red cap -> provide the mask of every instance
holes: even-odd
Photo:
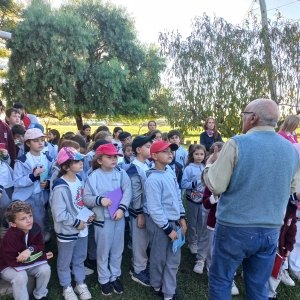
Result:
[[[176,151],[178,148],[179,147],[175,144],[172,144],[162,140],[154,142],[151,146],[150,151],[151,156],[154,153],[160,152],[170,147],[172,151]]]
[[[96,150],[95,154],[98,155],[102,154],[109,155],[117,155],[123,157],[123,155],[116,151],[115,146],[113,144],[109,143],[109,144],[100,145]]]

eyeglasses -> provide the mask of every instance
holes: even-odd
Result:
[[[164,150],[163,151],[159,151],[160,153],[169,154],[173,154],[173,152],[172,151]]]
[[[255,112],[241,112],[242,115],[247,114],[253,114]]]

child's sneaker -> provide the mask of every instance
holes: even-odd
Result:
[[[199,274],[203,274],[204,262],[203,260],[197,260],[196,263],[195,267],[193,269],[194,272]]]
[[[116,294],[122,294],[124,291],[122,284],[119,277],[117,277],[115,281],[110,282],[111,286],[112,284],[113,289]]]
[[[289,270],[292,277],[297,280],[300,281],[300,272],[295,272],[291,270]]]
[[[291,286],[295,286],[295,282],[293,281],[289,275],[289,274],[287,270],[283,270],[282,273],[281,281],[286,285]]]
[[[129,273],[130,276],[132,276],[134,272],[134,267],[131,267]]]
[[[239,295],[239,291],[237,287],[236,286],[234,279],[232,282],[231,295]]]
[[[75,290],[76,293],[78,293],[81,300],[87,300],[92,298],[91,294],[88,289],[86,284],[83,283],[83,284],[76,285]]]
[[[74,292],[73,288],[70,286],[68,287],[67,288],[63,290],[63,295],[65,299],[66,300],[78,300],[78,299],[75,293]]]
[[[150,289],[151,293],[156,296],[163,297],[163,294],[160,287],[159,290],[155,290],[155,288],[151,286]]]
[[[190,250],[191,254],[197,254],[198,250],[198,245],[196,244],[189,244],[188,247]]]
[[[150,279],[146,271],[147,270],[144,270],[139,273],[135,273],[135,272],[133,273],[131,278],[135,281],[145,286],[150,286]]]
[[[104,284],[101,284],[101,291],[104,296],[108,296],[112,294],[112,288],[110,284],[110,282],[108,282]]]

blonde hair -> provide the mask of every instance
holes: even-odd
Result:
[[[299,125],[300,119],[297,115],[289,115],[284,121],[282,125],[281,126],[280,130],[286,132],[291,132],[295,130]]]
[[[102,139],[106,139],[108,136],[112,136],[111,135],[109,132],[105,131],[100,131],[95,135],[94,142],[95,142]]]

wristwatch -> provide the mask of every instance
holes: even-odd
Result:
[[[27,250],[28,248],[31,252],[32,255],[34,252],[34,248],[31,246],[27,247]]]

